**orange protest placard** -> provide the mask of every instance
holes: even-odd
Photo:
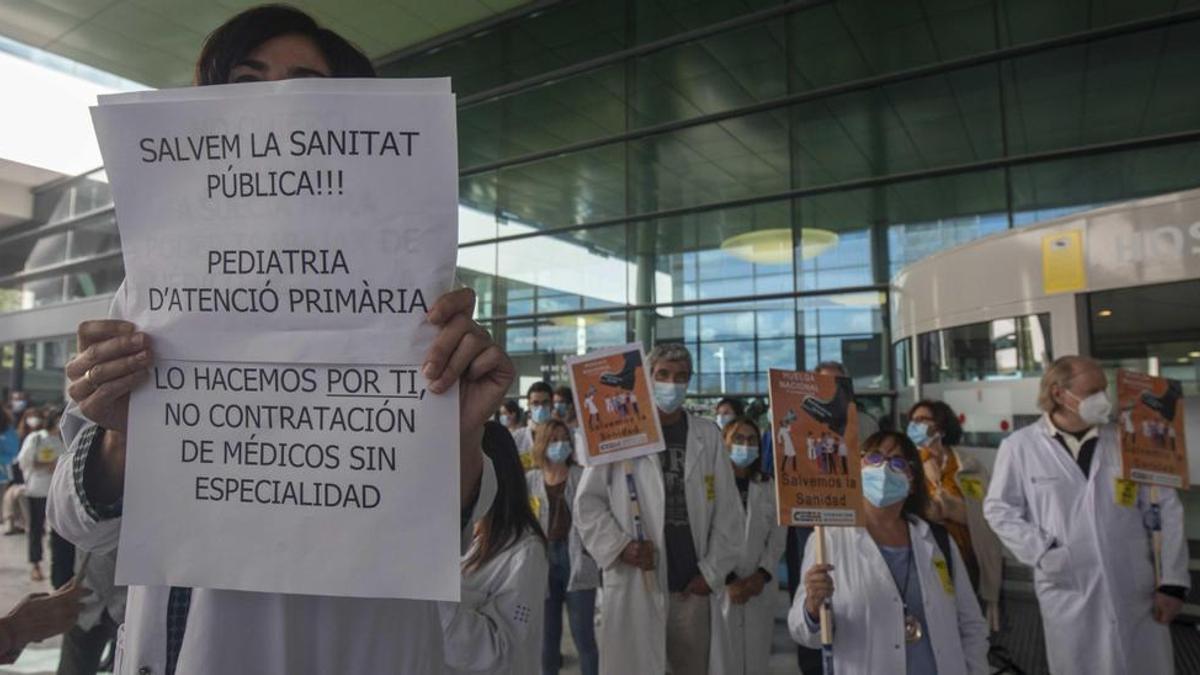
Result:
[[[566,364],[580,421],[579,426],[585,442],[584,462],[589,465],[603,464],[655,453],[665,448],[641,343],[634,343],[618,347],[598,350],[587,355],[566,359]]]
[[[816,526],[820,525],[853,526],[862,524],[862,489],[861,485],[857,410],[854,404],[852,383],[849,379],[815,373],[777,370],[771,369],[769,378],[778,514],[778,522],[783,525]]]
[[[1120,369],[1117,379],[1119,410],[1118,430],[1120,435],[1123,473],[1125,479],[1187,490],[1189,484],[1185,438],[1184,401],[1182,386],[1178,381]]]

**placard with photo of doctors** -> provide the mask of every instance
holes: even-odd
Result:
[[[1189,479],[1185,435],[1184,402],[1182,386],[1179,381],[1126,370],[1119,370],[1117,380],[1119,407],[1118,429],[1120,437],[1124,478],[1179,489],[1189,489]]]

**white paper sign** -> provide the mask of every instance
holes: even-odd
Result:
[[[131,401],[118,582],[322,595],[457,600],[459,593],[459,488],[457,387],[440,397],[427,392],[419,366],[437,330],[425,321],[426,311],[452,284],[456,252],[457,180],[454,101],[447,84],[439,94],[427,83],[408,89],[388,83],[298,81],[227,87],[223,99],[176,90],[102,102],[92,113],[114,195],[126,269],[120,314],[151,335],[156,359],[149,383],[135,391]]]

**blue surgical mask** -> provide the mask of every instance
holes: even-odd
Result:
[[[722,414],[717,416],[716,421],[719,428],[723,430],[727,425],[735,419],[734,415],[730,414]]]
[[[563,441],[555,441],[548,444],[546,454],[547,458],[554,463],[562,463],[571,455],[572,451],[570,443]]]
[[[530,410],[530,419],[536,424],[543,424],[550,420],[551,416],[550,406],[544,405],[539,406],[532,406]]]
[[[506,427],[510,426],[511,421],[511,417],[506,414],[499,416],[498,420],[500,424]]]
[[[873,505],[879,508],[883,508],[894,504],[907,498],[910,490],[910,481],[907,475],[888,468],[885,464],[875,466],[869,466],[862,468],[861,475],[864,497]]]
[[[907,434],[910,439],[916,446],[921,447],[926,446],[932,439],[929,433],[929,424],[925,422],[910,421],[907,427]]]
[[[730,455],[730,459],[738,468],[745,468],[751,465],[759,457],[759,450],[757,446],[746,445],[742,444],[735,444],[731,446]]]
[[[568,412],[568,404],[564,402],[554,403],[554,410],[557,415],[561,417],[565,417]]]
[[[668,382],[654,382],[654,394],[657,407],[663,412],[669,414],[673,413],[680,409],[686,396],[687,384],[676,384]]]

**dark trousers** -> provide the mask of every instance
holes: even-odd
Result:
[[[39,564],[43,558],[43,540],[45,533],[46,498],[27,497],[29,521],[27,525],[28,551],[28,561],[32,564]]]
[[[89,630],[84,630],[78,626],[74,626],[63,637],[60,659],[57,670],[57,675],[95,675],[98,671],[105,646],[117,635],[117,624],[104,612],[99,623]]]
[[[800,569],[802,564],[804,552],[807,541],[813,530],[808,527],[789,527],[786,542],[785,558],[787,570],[789,598],[794,601],[796,592],[802,582],[804,570]],[[821,675],[823,668],[821,651],[797,645],[797,654],[799,671],[804,675]]]
[[[51,570],[51,582],[54,589],[59,589],[68,583],[74,575],[75,553],[75,546],[61,536],[55,531],[51,530],[50,535]]]
[[[594,629],[595,590],[566,591],[570,574],[570,563],[567,541],[550,542],[548,547],[549,569],[548,595],[545,600],[544,631],[542,657],[542,670],[544,675],[557,675],[562,665],[560,649],[563,630],[563,605],[566,605],[571,631],[580,660],[580,669],[583,675],[596,675],[598,671],[598,649]]]

